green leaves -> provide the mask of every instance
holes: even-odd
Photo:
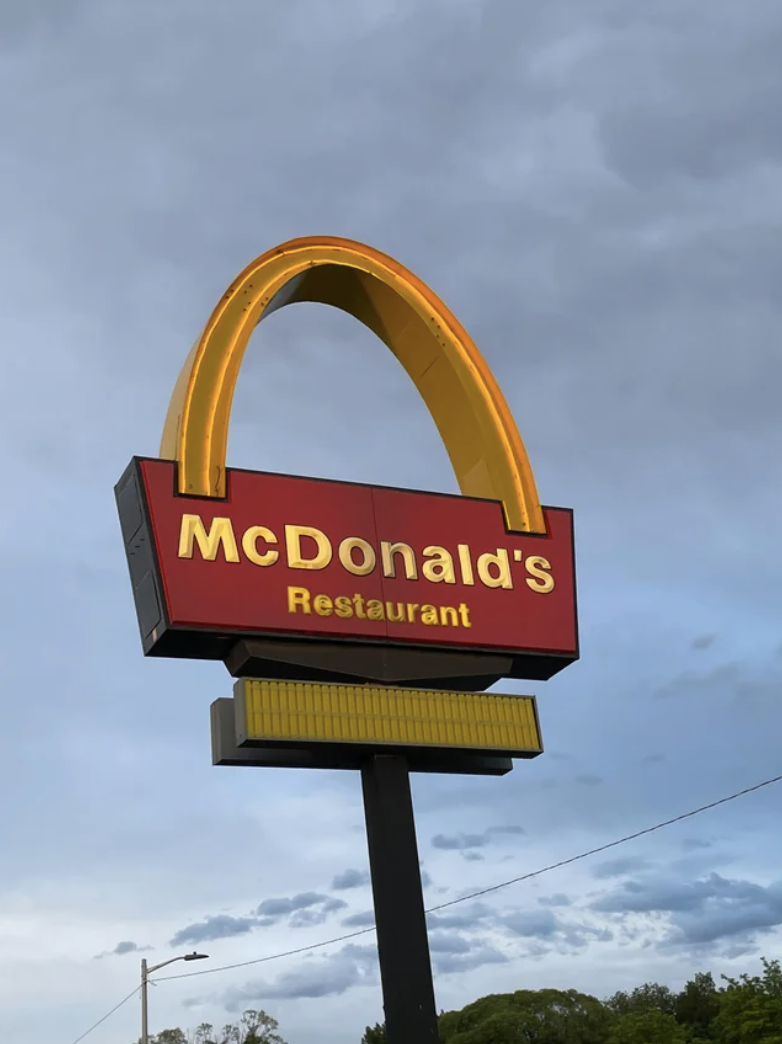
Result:
[[[608,1036],[608,1044],[687,1044],[691,1039],[673,1015],[659,1010],[650,1009],[645,1011],[631,1011],[618,1017]]]
[[[737,979],[722,977],[727,984],[720,992],[719,1012],[716,1020],[719,1044],[782,1044],[782,969],[779,961],[768,961],[763,959],[763,973],[759,976],[742,975]]]
[[[384,1025],[378,1023],[373,1027],[367,1027],[362,1038],[361,1044],[387,1044],[387,1038]]]
[[[649,982],[629,992],[617,992],[604,1002],[575,990],[520,990],[513,993],[486,996],[460,1009],[439,1016],[441,1044],[782,1044],[782,968],[779,962],[763,960],[761,975],[742,975],[738,979],[722,978],[726,985],[718,989],[711,973],[697,973],[678,993],[663,985]],[[360,1044],[387,1044],[383,1025],[367,1028]]]
[[[485,997],[457,1012],[446,1013],[440,1017],[441,1044],[605,1044],[607,1033],[611,1023],[611,1014],[599,1000],[574,990],[563,991],[550,989],[538,991],[518,991],[514,993]]]

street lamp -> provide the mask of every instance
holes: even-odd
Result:
[[[195,952],[175,957],[148,968],[146,959],[141,959],[141,1044],[148,1044],[148,1022],[147,991],[149,976],[170,964],[181,960],[188,961],[207,959],[208,955]]]

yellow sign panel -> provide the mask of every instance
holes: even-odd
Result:
[[[234,689],[237,711],[238,745],[299,744],[341,744],[393,749],[426,747],[501,754],[517,758],[533,758],[543,751],[535,698],[531,696],[454,692],[355,685],[326,684],[240,679]]]

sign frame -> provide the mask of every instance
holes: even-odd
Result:
[[[547,680],[580,657],[572,509],[542,507],[542,512],[567,518],[570,552],[566,566],[568,584],[572,586],[572,612],[573,648],[559,651],[448,642],[406,640],[400,637],[308,634],[298,628],[251,631],[172,624],[143,465],[164,463],[155,458],[133,457],[115,491],[145,655],[222,660],[233,677],[258,676],[316,681],[362,680],[395,683],[418,683],[466,689],[485,688],[503,678]],[[452,502],[455,508],[472,501],[486,507],[487,499],[440,492],[428,492],[329,479],[316,479],[231,468],[227,474],[314,483],[340,491],[363,491],[411,497],[423,509],[430,502]],[[172,464],[172,495],[177,503],[212,506],[216,498],[203,498],[177,492],[179,466]],[[548,535],[535,533],[515,534],[503,526],[506,537],[545,544]],[[551,598],[553,594],[531,597]]]

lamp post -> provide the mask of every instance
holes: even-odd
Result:
[[[148,1044],[148,1018],[147,991],[149,975],[172,963],[182,960],[189,961],[207,959],[208,955],[195,952],[175,957],[148,968],[146,959],[141,959],[141,1044]]]

